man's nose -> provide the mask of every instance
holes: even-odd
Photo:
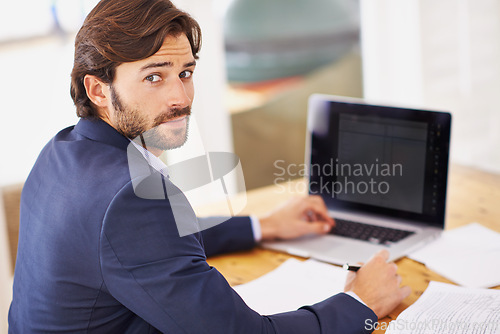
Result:
[[[168,104],[170,108],[185,108],[191,104],[191,99],[189,95],[186,90],[185,83],[179,78],[175,78],[177,79],[173,79],[170,85],[167,85],[167,89],[166,93]]]

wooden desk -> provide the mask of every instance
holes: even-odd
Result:
[[[500,232],[500,175],[488,173],[462,166],[453,165],[450,170],[450,174],[448,191],[447,230],[465,225],[471,222],[479,222],[485,226]],[[294,256],[273,251],[257,248],[248,252],[238,253],[210,258],[208,262],[222,273],[232,286],[248,282],[274,269],[287,259]],[[404,258],[397,261],[399,274],[403,277],[403,284],[412,287],[412,294],[387,317],[379,321],[387,323],[398,316],[402,311],[418,299],[425,290],[431,280],[451,283],[449,280],[429,270],[423,265],[408,258]],[[251,191],[247,195],[247,205],[243,214],[261,214],[267,212],[283,201],[305,191],[305,184],[303,180],[297,180],[284,185],[293,192],[284,192],[282,186],[271,186]],[[384,333],[384,330],[378,330],[374,333]]]

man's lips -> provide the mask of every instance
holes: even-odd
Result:
[[[183,116],[177,117],[173,119],[168,120],[165,122],[163,123],[179,122],[184,120],[187,116],[185,115]]]
[[[183,115],[181,116],[175,117],[167,120],[159,124],[160,125],[164,127],[173,128],[183,128],[186,126],[188,117],[187,115]]]

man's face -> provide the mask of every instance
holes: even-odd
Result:
[[[190,43],[185,35],[181,33],[178,37],[168,36],[159,51],[150,57],[139,61],[120,64],[116,69],[115,79],[110,87],[111,99],[111,104],[108,108],[110,121],[115,128],[130,139],[134,139],[142,134],[148,149],[159,151],[175,148],[183,145],[186,140],[190,110],[194,96],[194,89],[192,77],[196,62],[192,54]]]

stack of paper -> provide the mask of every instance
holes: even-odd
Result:
[[[313,260],[301,261],[292,258],[288,260],[275,270],[248,283],[237,286],[234,288],[250,308],[263,315],[267,315],[295,310],[305,305],[311,305],[328,298],[333,295],[343,291],[345,281],[347,272],[339,267]]]
[[[500,234],[478,224],[474,223],[463,227],[444,232],[441,237],[423,248],[409,255],[410,258],[425,264],[428,268],[458,284],[468,287],[478,287],[485,288],[500,285],[500,267],[499,263],[500,255]]]
[[[422,296],[412,305],[400,314],[397,319],[388,324],[378,323],[379,327],[384,326],[387,334],[496,334],[500,333],[500,290],[465,288],[443,283],[431,282]]]

